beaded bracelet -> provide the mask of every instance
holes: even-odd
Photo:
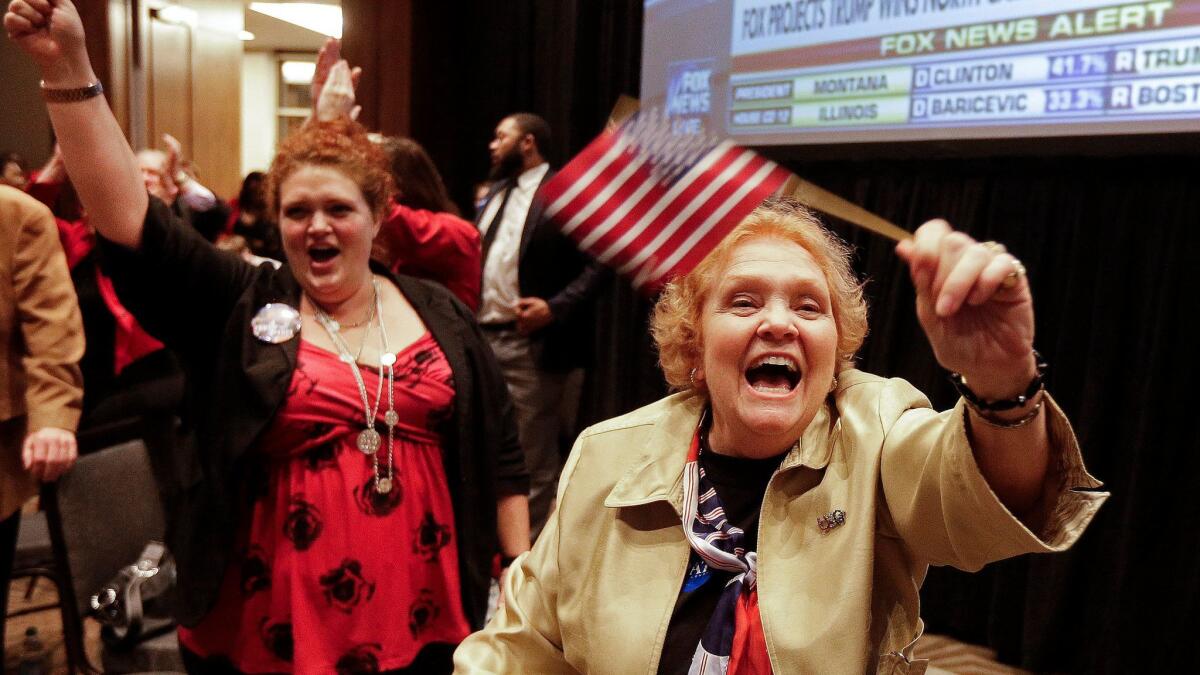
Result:
[[[1021,417],[1014,420],[1001,420],[991,417],[968,402],[968,406],[975,412],[979,420],[994,428],[1003,429],[1013,429],[1025,426],[1035,419],[1042,408],[1043,400],[1038,400],[1032,409],[1027,413]]]
[[[1014,398],[989,401],[985,401],[969,388],[965,377],[956,372],[950,373],[949,378],[952,384],[961,396],[978,412],[1001,412],[1023,407],[1040,391],[1044,388],[1044,376],[1047,366],[1037,351],[1032,350],[1036,366],[1036,373],[1025,390]]]

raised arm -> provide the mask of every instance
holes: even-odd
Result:
[[[356,104],[356,89],[362,72],[360,67],[350,68],[347,61],[340,57],[340,41],[329,37],[319,51],[315,70],[311,86],[311,98],[313,106],[313,120],[328,121],[348,116],[351,120],[357,120],[362,108]]]
[[[61,149],[57,143],[56,143],[51,156],[40,170],[33,184],[43,184],[48,183],[59,184],[64,182],[67,178],[65,169],[62,158]]]
[[[184,168],[183,152],[181,143],[172,135],[163,133],[162,141],[167,148],[166,174],[171,177],[179,188],[179,198],[191,209],[195,212],[207,212],[219,206],[219,200],[212,191],[202,184]]]
[[[89,221],[105,238],[130,248],[136,248],[140,243],[148,199],[134,155],[103,96],[89,95],[99,83],[86,52],[83,27],[78,12],[70,0],[12,0],[4,17],[4,27],[10,38],[31,57],[40,71],[48,109],[61,149],[65,165],[79,196],[89,215]],[[81,99],[62,102],[54,99]]]
[[[1029,285],[1020,262],[995,242],[977,242],[940,219],[922,225],[913,238],[897,245],[897,253],[908,263],[916,291],[918,317],[941,367],[961,375],[967,398],[969,437],[979,470],[1005,506],[1035,530],[1045,516],[1041,502],[1050,456],[1050,446],[1041,388],[1028,389],[1038,373],[1034,350],[1034,313]]]

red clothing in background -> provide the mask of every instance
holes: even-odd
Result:
[[[235,227],[241,217],[240,201],[238,197],[234,197],[228,201],[230,212],[222,229],[221,233],[221,237],[232,235]]]
[[[395,272],[435,281],[442,284],[473,311],[478,311],[481,288],[481,249],[478,231],[472,223],[449,213],[413,209],[394,202],[383,220],[380,232],[375,241],[376,247],[375,256]]]
[[[112,374],[117,375],[128,365],[144,356],[163,348],[164,344],[148,334],[119,300],[110,280],[97,265],[95,269],[95,280],[100,296],[114,319],[115,327],[113,366]],[[63,220],[56,212],[55,217],[61,244],[67,257],[69,270],[74,271],[76,266],[95,249],[95,236],[85,217],[74,221]],[[54,211],[63,185],[57,182],[36,182],[36,178],[27,187],[28,193]]]
[[[60,240],[67,258],[69,269],[73,269],[94,247],[94,235],[84,219],[71,221],[62,219],[58,213],[54,213]],[[26,187],[27,193],[54,211],[62,188],[62,183],[52,182],[36,182],[36,175]]]
[[[455,519],[443,463],[441,437],[434,429],[451,414],[454,392],[452,371],[432,335],[428,333],[397,354],[395,382],[396,435],[394,488],[386,495],[375,491],[371,459],[356,448],[355,439],[363,427],[363,407],[355,380],[338,355],[301,340],[297,364],[285,403],[255,448],[264,464],[260,478],[250,480],[253,501],[239,536],[239,551],[226,573],[215,608],[193,629],[180,628],[180,643],[207,661],[227,663],[247,673],[278,672],[316,673],[384,671],[408,666],[426,644],[457,644],[470,632],[461,601]],[[379,375],[374,369],[360,368],[373,403]],[[387,462],[386,430],[379,453],[381,466]],[[385,404],[377,411],[377,428],[384,430]]]
[[[118,375],[130,364],[147,355],[164,348],[163,343],[147,333],[128,310],[120,303],[111,280],[96,265],[95,270],[96,283],[105,304],[114,318],[115,326],[113,373]]]

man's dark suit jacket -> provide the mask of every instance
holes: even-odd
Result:
[[[594,299],[600,287],[611,276],[607,269],[582,252],[544,214],[545,205],[540,196],[541,187],[556,174],[553,169],[546,173],[532,202],[523,226],[518,261],[519,294],[523,297],[537,297],[546,300],[553,315],[553,322],[532,336],[537,342],[539,368],[551,371],[562,371],[590,365],[593,357],[594,329]],[[476,226],[482,226],[481,219],[493,198],[503,199],[503,190],[511,183],[504,181],[494,188],[480,208],[476,218]]]

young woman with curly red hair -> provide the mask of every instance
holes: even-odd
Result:
[[[468,310],[440,286],[390,273],[370,262],[371,246],[394,188],[383,156],[359,126],[348,120],[311,123],[283,143],[268,176],[268,200],[278,220],[287,263],[281,268],[250,264],[217,251],[145,192],[133,154],[94,83],[78,15],[70,2],[12,2],[4,21],[10,35],[38,64],[66,164],[102,241],[120,297],[148,330],[178,354],[189,377],[182,447],[163,460],[171,465],[162,487],[168,520],[168,541],[178,565],[180,641],[192,672],[449,672],[452,647],[483,623],[492,558],[497,552],[511,558],[528,548],[527,478],[505,383]],[[86,94],[55,96],[53,91],[77,88]]]

